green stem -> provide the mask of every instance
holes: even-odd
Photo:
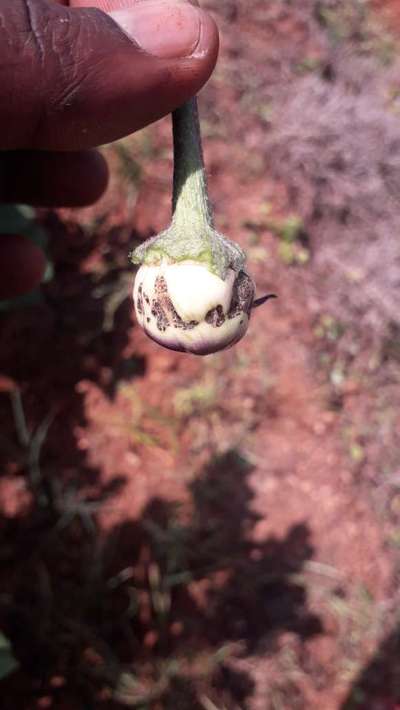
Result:
[[[208,197],[207,184],[203,158],[200,126],[197,107],[197,99],[193,98],[173,112],[174,167],[173,202],[173,225],[177,230],[186,232],[191,228],[201,236],[204,227],[213,227],[213,221],[211,209]]]
[[[200,129],[197,107],[197,101],[194,97],[173,113],[174,162],[173,205],[172,223],[168,228],[135,249],[131,256],[133,263],[157,265],[163,262],[176,263],[187,261],[200,263],[222,279],[226,278],[228,267],[238,271],[244,267],[245,257],[240,247],[215,231],[212,213],[208,197],[206,177],[203,160]]]

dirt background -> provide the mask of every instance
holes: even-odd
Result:
[[[47,232],[54,274],[32,306],[0,314],[0,415],[1,419],[0,536],[0,620],[20,667],[0,684],[4,710],[81,710],[135,707],[151,710],[397,710],[400,706],[399,574],[400,570],[400,208],[400,1],[205,0],[220,26],[222,43],[218,68],[200,98],[206,164],[218,228],[245,246],[259,294],[274,291],[279,298],[254,312],[248,336],[234,349],[202,359],[155,347],[136,326],[130,295],[134,275],[126,256],[134,245],[164,227],[169,221],[172,156],[169,119],[103,150],[113,168],[111,187],[96,207],[79,211],[37,212]]]

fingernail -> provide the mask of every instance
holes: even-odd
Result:
[[[156,57],[168,59],[190,56],[195,51],[200,39],[202,12],[187,2],[172,0],[140,0],[130,8],[112,11],[110,15],[133,40],[146,52]]]

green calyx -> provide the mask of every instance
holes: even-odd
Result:
[[[216,232],[209,225],[205,225],[201,228],[188,224],[184,233],[173,223],[168,229],[156,236],[151,238],[135,249],[131,255],[131,260],[135,264],[159,265],[163,263],[179,263],[185,261],[195,262],[204,265],[210,272],[215,274],[224,280],[229,268],[238,271],[244,267],[245,256],[240,247]]]

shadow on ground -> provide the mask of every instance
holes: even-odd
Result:
[[[355,681],[347,697],[341,706],[341,710],[395,710],[399,707],[400,697],[400,627],[396,627],[385,639],[370,662],[362,671]]]
[[[11,679],[4,689],[10,700],[9,707],[27,707],[31,698],[49,696],[79,708],[109,706],[110,688],[115,685],[120,704],[161,702],[164,708],[204,708],[203,695],[229,707],[245,707],[254,690],[251,675],[230,662],[234,659],[273,652],[278,634],[287,629],[304,640],[321,631],[320,620],[308,611],[304,587],[294,579],[312,553],[307,526],[296,525],[282,541],[271,537],[255,544],[250,538],[258,517],[251,512],[250,465],[234,450],[207,465],[192,485],[193,511],[184,522],[177,504],[154,498],[136,521],[119,524],[103,541],[97,534],[95,516],[91,516],[92,530],[77,517],[65,526],[35,511],[2,526],[3,623],[23,670],[25,691]]]

